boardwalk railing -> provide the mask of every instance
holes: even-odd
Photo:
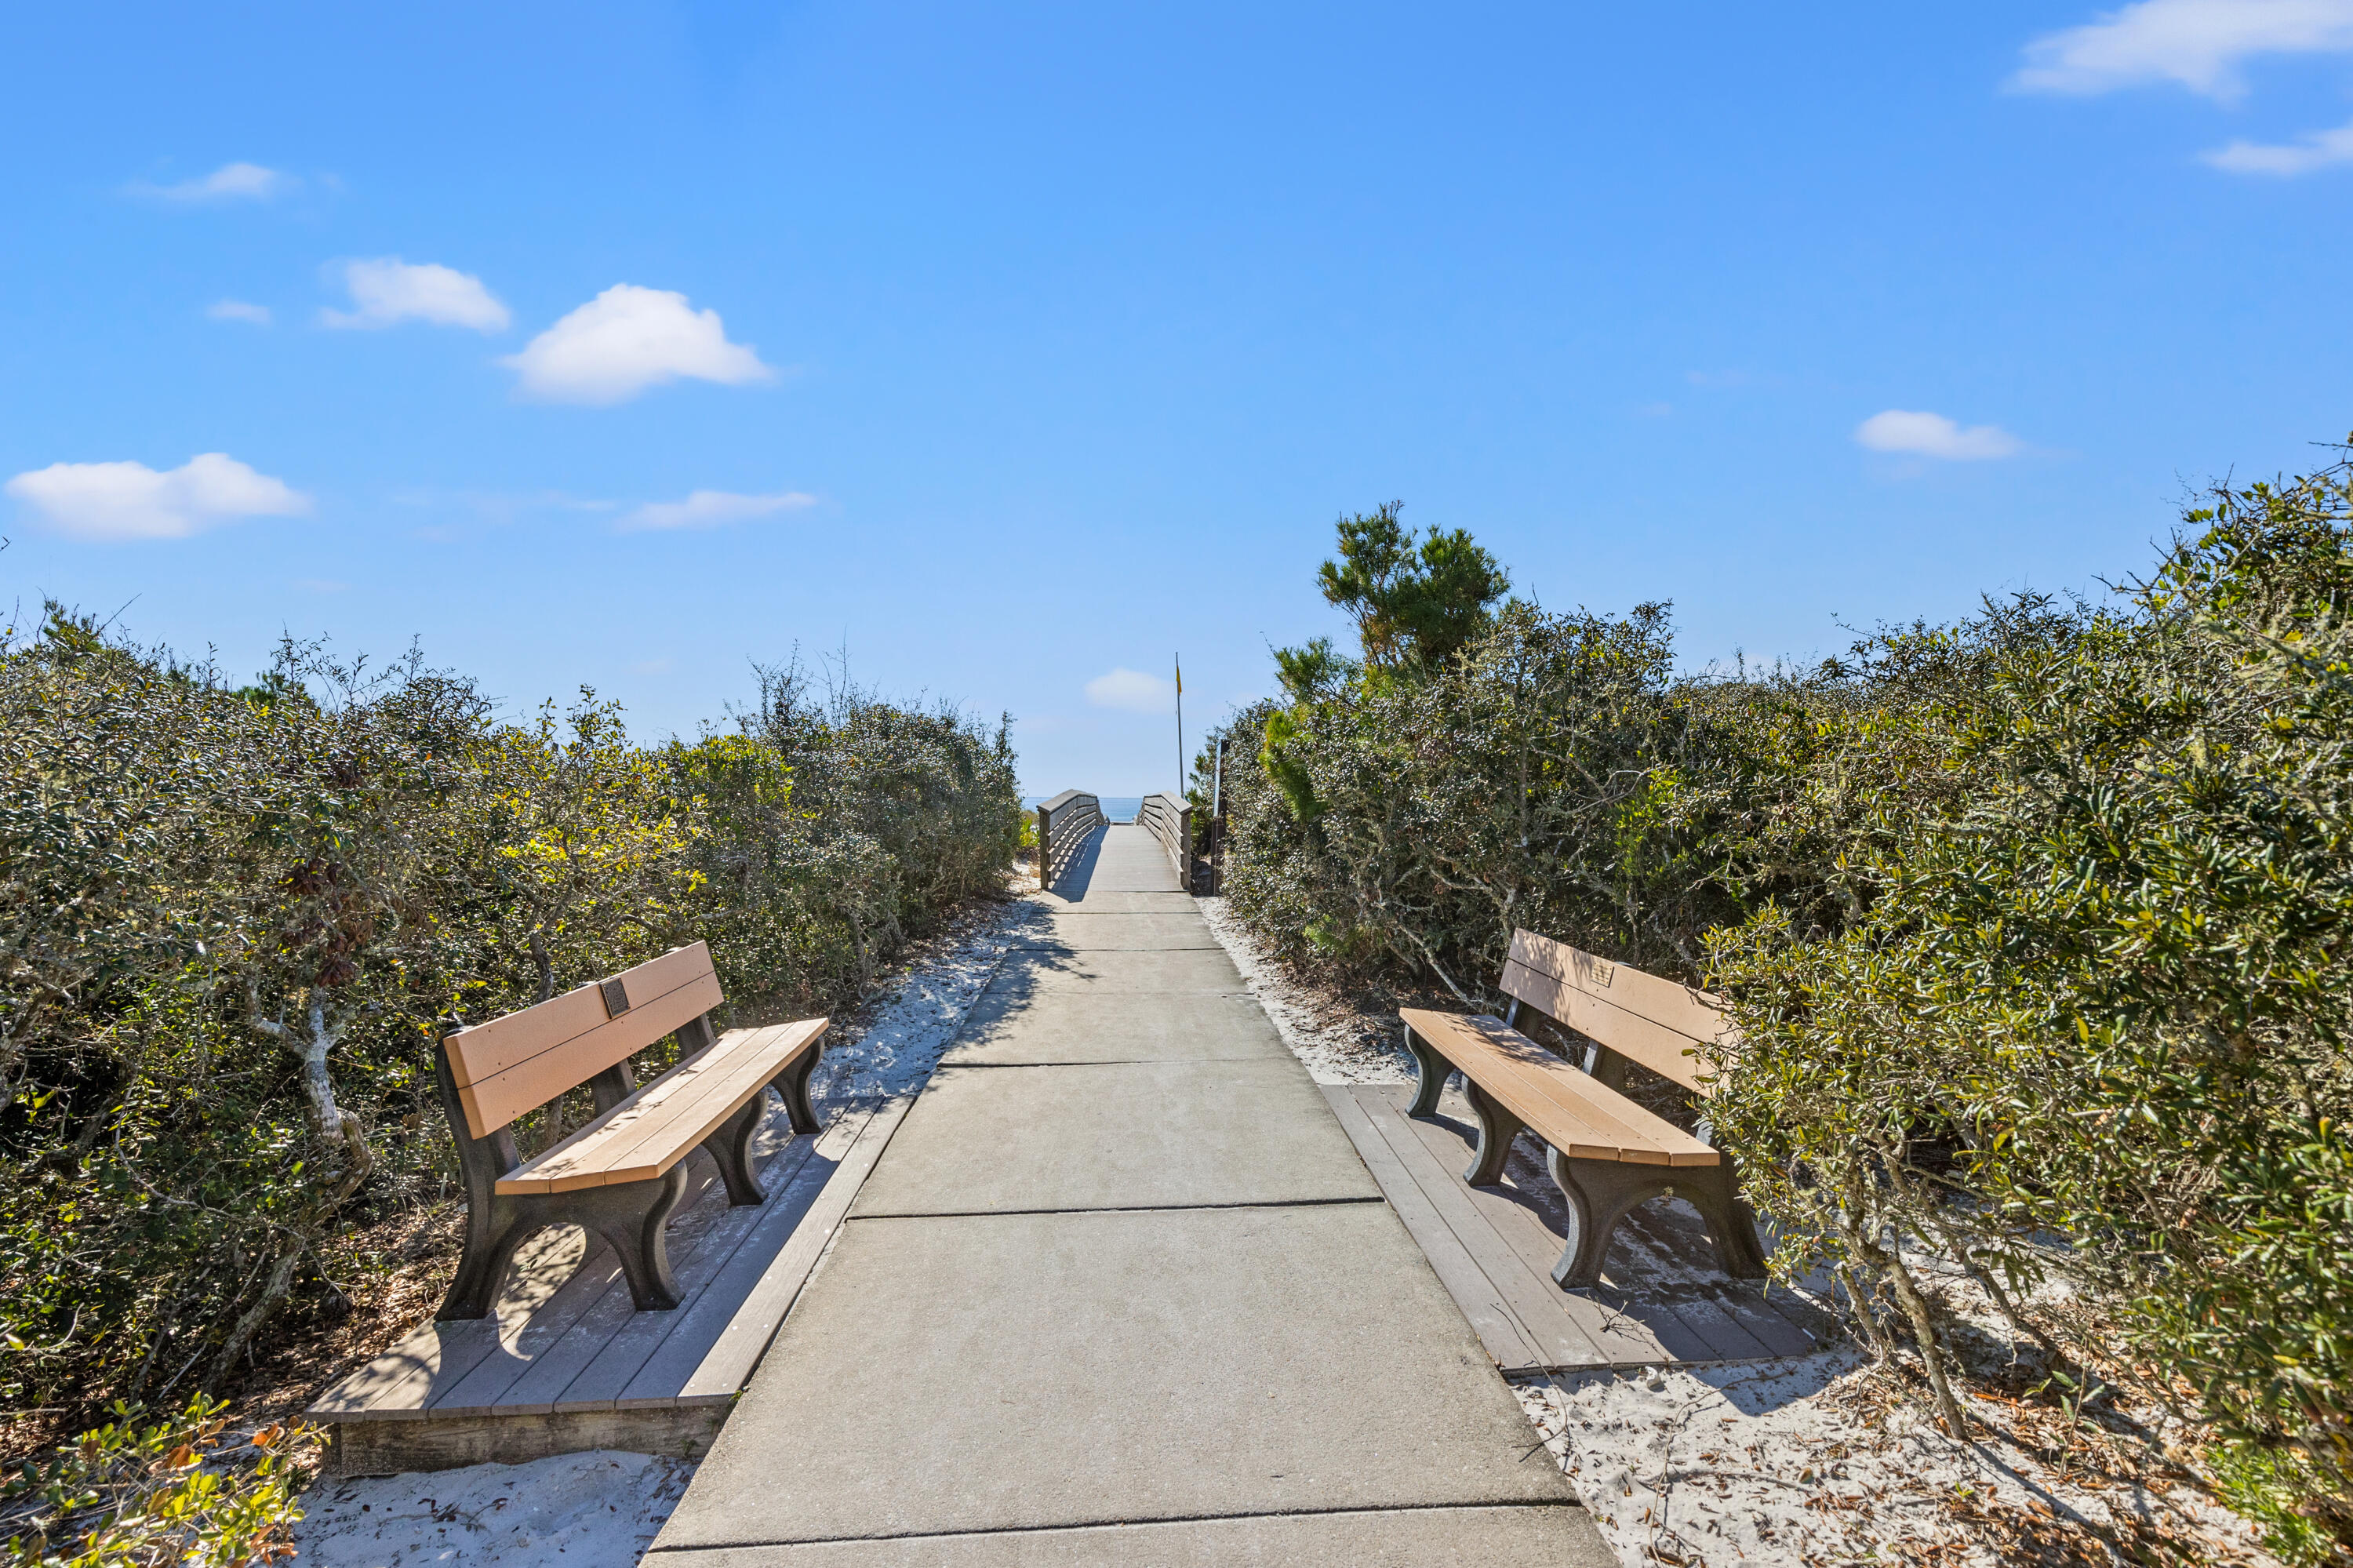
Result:
[[[1194,809],[1172,793],[1163,792],[1144,799],[1136,821],[1152,832],[1170,858],[1185,892],[1196,892],[1195,857],[1192,852]]]
[[[1041,888],[1050,888],[1091,833],[1108,823],[1094,795],[1072,789],[1052,798],[1036,808]]]

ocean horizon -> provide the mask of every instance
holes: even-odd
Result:
[[[1140,811],[1143,797],[1123,797],[1097,796],[1099,806],[1107,821],[1117,823],[1133,822]],[[1046,796],[1024,796],[1022,801],[1024,810],[1033,810],[1051,797]]]

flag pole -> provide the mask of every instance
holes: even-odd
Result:
[[[1176,732],[1178,759],[1177,797],[1180,804],[1184,799],[1185,780],[1185,760],[1182,719],[1181,653],[1173,655],[1175,664],[1176,688]]]

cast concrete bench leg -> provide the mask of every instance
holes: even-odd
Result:
[[[1404,1043],[1417,1063],[1417,1088],[1415,1097],[1406,1114],[1414,1118],[1429,1117],[1436,1112],[1443,1088],[1453,1069],[1451,1064],[1422,1039],[1409,1023],[1404,1026]]]
[[[765,1202],[765,1192],[752,1166],[752,1146],[765,1114],[765,1099],[764,1095],[750,1100],[702,1142],[717,1164],[733,1206],[744,1206]],[[797,1134],[812,1134],[821,1129],[808,1098],[807,1085],[822,1048],[814,1046],[773,1080],[771,1086],[784,1100],[792,1130]]]
[[[1551,1272],[1554,1280],[1567,1289],[1599,1285],[1610,1240],[1622,1217],[1641,1203],[1661,1196],[1682,1197],[1700,1213],[1727,1273],[1738,1278],[1764,1278],[1767,1272],[1755,1233],[1753,1215],[1738,1199],[1730,1163],[1677,1168],[1615,1161],[1571,1159],[1547,1145],[1546,1167],[1576,1217],[1576,1233]]]
[[[1466,1072],[1464,1081],[1479,1128],[1479,1139],[1472,1162],[1462,1176],[1465,1183],[1473,1186],[1493,1185],[1500,1181],[1514,1138],[1527,1125],[1507,1109]],[[1406,1114],[1417,1118],[1434,1115],[1444,1086],[1454,1068],[1451,1063],[1407,1025],[1405,1031],[1406,1044],[1418,1062],[1418,1091]]]
[[[667,1255],[665,1224],[683,1195],[687,1172],[682,1163],[659,1178],[552,1194],[501,1193],[496,1181],[520,1165],[511,1130],[503,1128],[485,1140],[469,1137],[460,1103],[445,1058],[437,1054],[438,1075],[468,1190],[467,1228],[462,1260],[438,1316],[443,1320],[480,1319],[491,1312],[496,1289],[518,1245],[548,1224],[576,1224],[605,1239],[617,1254],[638,1310],[669,1310],[678,1306],[679,1295]]]

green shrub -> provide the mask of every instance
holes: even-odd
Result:
[[[5,1562],[13,1568],[159,1568],[184,1563],[207,1568],[237,1568],[294,1555],[284,1532],[303,1516],[296,1502],[303,1482],[287,1450],[317,1441],[310,1430],[268,1427],[241,1439],[229,1436],[224,1405],[197,1395],[177,1417],[151,1423],[137,1405],[116,1404],[114,1420],[81,1435],[40,1463],[28,1464],[0,1486],[0,1529],[6,1530]]]
[[[2048,1351],[2060,1379],[2132,1379],[2160,1398],[2188,1387],[2229,1438],[2295,1459],[2320,1491],[2305,1506],[2341,1539],[2353,1529],[2353,1156],[2344,1134],[2353,1087],[2345,1051],[2353,986],[2353,491],[2342,468],[2278,484],[2215,492],[2149,580],[2099,606],[2018,595],[1958,625],[1888,630],[1813,673],[1676,676],[1662,608],[1616,620],[1509,605],[1441,667],[1353,670],[1310,647],[1283,662],[1289,702],[1251,712],[1263,765],[1228,783],[1234,906],[1269,942],[1307,960],[1430,978],[1482,1008],[1512,927],[1524,927],[1725,993],[1740,1036],[1722,1059],[1709,1117],[1781,1237],[1776,1267],[1840,1270],[1864,1332],[1882,1349],[1908,1338],[1922,1354],[1948,1425],[1963,1425],[1925,1256],[1963,1268]],[[2122,1333],[2091,1344],[2028,1293],[2057,1276]]]
[[[647,750],[629,742],[617,708],[589,694],[520,724],[500,723],[470,683],[409,660],[379,671],[290,643],[265,681],[244,688],[54,612],[38,638],[0,650],[0,1398],[21,1405],[224,1387],[286,1304],[332,1313],[341,1301],[321,1259],[353,1226],[452,1194],[452,1160],[432,1084],[430,1042],[449,1020],[502,1013],[699,938],[708,939],[740,1022],[827,1011],[855,1001],[893,947],[959,901],[999,889],[1013,855],[1015,789],[1009,745],[951,710],[907,708],[860,694],[817,714],[772,704],[731,735]],[[561,1104],[522,1129],[532,1142],[564,1130]]]

